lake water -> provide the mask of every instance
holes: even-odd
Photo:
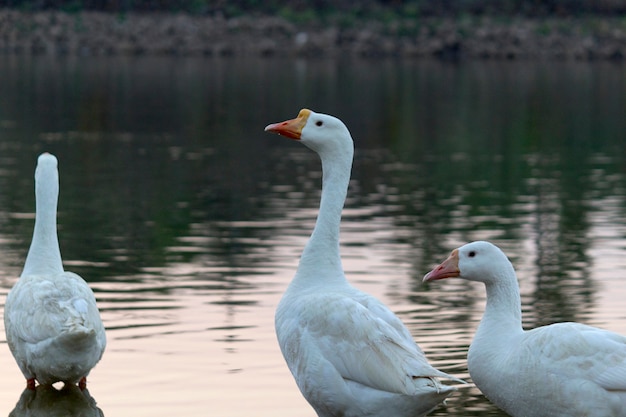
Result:
[[[342,225],[342,256],[349,281],[378,297],[402,318],[435,367],[467,379],[466,352],[484,308],[484,288],[458,279],[423,286],[420,278],[462,242],[488,238],[502,247],[517,268],[522,294],[525,326],[531,327],[556,321],[575,320],[626,334],[626,73],[626,66],[603,63],[460,63],[373,61],[304,61],[168,58],[36,58],[3,56],[0,61],[0,306],[20,273],[31,238],[34,215],[33,175],[37,156],[46,150],[57,155],[60,166],[59,234],[65,267],[82,275],[94,289],[107,330],[108,344],[104,357],[89,377],[89,392],[105,416],[267,416],[314,417],[314,412],[301,396],[281,356],[273,331],[273,311],[291,278],[316,218],[320,186],[320,167],[316,155],[299,144],[262,131],[267,124],[295,117],[302,106],[341,117],[349,127],[357,144],[353,174]],[[25,384],[0,330],[0,415],[8,415],[21,397]],[[504,416],[470,385],[431,414],[437,416]]]

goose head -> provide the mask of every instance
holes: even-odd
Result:
[[[39,155],[35,173],[35,190],[38,200],[43,200],[46,202],[56,199],[59,192],[58,165],[57,158],[51,154],[46,152]]]
[[[314,112],[308,109],[302,109],[296,118],[281,122],[268,125],[264,131],[275,133],[301,142],[321,156],[331,153],[338,154],[352,155],[353,151],[353,141],[348,129],[342,121],[333,116]]]
[[[505,254],[496,246],[491,243],[484,241],[475,241],[462,246],[454,250],[447,259],[434,269],[424,276],[423,282],[426,282],[455,277],[490,284],[502,279],[501,276],[510,276],[515,277],[513,266]]]

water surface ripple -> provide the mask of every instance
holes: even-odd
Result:
[[[342,226],[342,254],[347,275],[352,284],[379,297],[401,317],[435,366],[467,379],[466,352],[484,308],[484,288],[473,283],[452,280],[424,286],[420,278],[456,246],[471,240],[490,239],[502,247],[517,268],[522,294],[524,325],[528,328],[557,321],[576,320],[626,334],[626,215],[626,118],[626,74],[621,66],[596,63],[481,63],[447,64],[429,62],[299,61],[174,58],[86,58],[6,57],[0,65],[0,305],[20,273],[30,241],[34,217],[33,173],[37,154],[48,150],[59,158],[61,182],[58,223],[65,268],[81,274],[94,288],[107,330],[108,350],[89,378],[89,395],[106,416],[315,416],[298,391],[278,349],[273,330],[273,311],[291,278],[314,223],[319,202],[321,174],[318,158],[299,144],[262,132],[266,124],[295,116],[301,107],[336,114],[351,128],[357,150]],[[0,331],[0,414],[20,415],[24,383]],[[504,416],[470,385],[431,414],[437,416]]]

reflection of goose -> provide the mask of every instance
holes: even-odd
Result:
[[[339,252],[339,234],[341,213],[346,196],[353,156],[353,142],[347,127],[337,118],[303,109],[295,119],[267,126],[265,130],[298,140],[319,154],[322,163],[323,181],[320,209],[313,233],[303,252],[296,274],[281,300],[276,312],[275,322],[277,335],[283,355],[302,393],[319,416],[368,416],[395,417],[424,415],[435,407],[455,389],[440,383],[436,377],[453,378],[429,365],[423,353],[399,318],[377,299],[351,286],[345,278]]]
[[[473,242],[457,249],[439,266],[425,276],[425,281],[456,277],[485,283],[487,293],[486,309],[468,353],[468,365],[471,376],[478,388],[496,405],[515,417],[621,417],[626,416],[626,337],[610,332],[578,323],[559,323],[526,331],[522,329],[520,295],[515,271],[504,253],[497,247],[487,242]]]
[[[60,391],[51,385],[42,385],[32,389],[28,388],[23,391],[19,400],[9,417],[103,417],[104,415],[101,409],[97,407],[96,402],[91,396],[87,389],[81,390],[76,385],[67,384]]]
[[[34,233],[24,268],[20,278],[7,296],[4,315],[7,342],[30,388],[35,388],[35,379],[41,384],[49,384],[59,381],[74,384],[78,382],[84,387],[87,375],[100,359],[106,345],[105,332],[96,304],[93,292],[84,280],[76,274],[64,271],[57,237],[56,214],[59,186],[57,160],[53,155],[46,153],[39,156],[35,174],[36,210]]]

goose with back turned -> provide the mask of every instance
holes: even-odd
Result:
[[[96,303],[94,293],[86,282],[75,273],[64,271],[58,242],[56,221],[59,184],[57,158],[47,152],[39,156],[35,174],[36,210],[34,232],[22,274],[7,296],[4,313],[4,322],[8,345],[20,369],[27,380],[27,387],[35,390],[35,381],[42,385],[48,385],[59,381],[68,384],[78,384],[83,389],[86,385],[86,377],[101,358],[106,344],[105,330]]]
[[[507,257],[496,245],[478,240],[455,249],[445,261],[426,275],[423,281],[432,281],[454,277],[485,283],[487,295],[486,308],[468,352],[468,366],[470,375],[475,384],[490,401],[514,417],[626,417],[626,336],[575,322],[556,323],[526,331],[522,327],[520,292],[515,271]]]
[[[432,367],[399,318],[387,307],[374,297],[351,286],[345,277],[340,257],[339,242],[340,220],[350,178],[354,148],[352,138],[344,123],[335,117],[303,109],[295,119],[268,125],[265,130],[298,140],[319,155],[322,165],[322,191],[319,212],[312,234],[303,251],[296,273],[278,305],[275,316],[275,329],[283,356],[302,394],[320,417],[414,417],[426,415],[457,388],[440,383],[439,378],[462,381]]]

